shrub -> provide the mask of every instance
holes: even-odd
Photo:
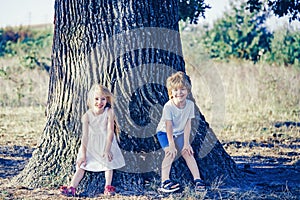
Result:
[[[231,58],[235,58],[247,60],[251,60],[257,62],[262,54],[270,50],[270,45],[272,37],[272,34],[268,32],[264,24],[267,18],[266,14],[261,14],[257,11],[255,12],[251,12],[247,10],[247,6],[246,2],[238,3],[231,2],[232,12],[225,13],[223,17],[215,22],[212,29],[207,29],[204,37],[203,38],[205,48],[208,52],[211,58],[222,60],[227,60]]]
[[[294,31],[287,28],[283,28],[274,32],[274,39],[272,40],[271,47],[271,51],[267,52],[265,59],[268,63],[274,63],[278,65],[285,65],[283,66],[294,65],[300,67],[300,34],[298,31]]]
[[[50,58],[52,38],[53,34],[47,29],[38,29],[28,28],[18,27],[16,28],[12,28],[0,29],[0,56],[9,56],[7,57],[17,56],[20,62],[23,67],[30,68],[41,67],[47,70],[49,69]]]

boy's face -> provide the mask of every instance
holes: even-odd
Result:
[[[180,87],[173,89],[172,89],[171,93],[172,91],[173,100],[179,103],[180,102],[185,102],[186,98],[187,98],[188,92],[187,88],[183,86],[184,87]]]

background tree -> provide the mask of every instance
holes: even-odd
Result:
[[[249,60],[256,62],[258,61],[261,55],[270,50],[272,35],[267,29],[265,25],[265,22],[267,18],[266,14],[256,10],[251,13],[246,9],[247,5],[246,2],[232,1],[230,4],[231,8],[229,12],[225,13],[223,17],[217,20],[214,24],[213,28],[207,30],[202,40],[211,58],[214,58],[222,60],[227,60],[231,58],[235,58]]]
[[[295,30],[291,30],[287,27],[283,27],[283,28],[277,30],[273,33],[273,37],[271,45],[271,50],[265,53],[267,54],[263,57],[267,62],[278,65],[282,65],[286,66],[293,65],[299,67],[300,67],[300,35],[299,31]]]
[[[248,8],[249,8],[251,12],[256,11],[263,10],[266,12],[273,12],[276,16],[280,17],[287,16],[289,17],[290,21],[295,20],[300,20],[300,1],[298,0],[248,0],[247,2],[249,6]]]
[[[47,110],[47,122],[38,146],[26,167],[14,180],[15,183],[31,187],[50,186],[56,186],[67,183],[74,171],[74,165],[81,138],[81,127],[80,118],[87,108],[86,103],[87,92],[93,83],[97,82],[106,85],[116,96],[116,111],[122,130],[120,143],[127,165],[116,173],[115,183],[124,189],[132,187],[143,187],[146,180],[153,180],[157,178],[162,157],[162,152],[154,134],[164,104],[168,99],[165,83],[166,78],[175,71],[185,71],[185,67],[178,28],[179,17],[177,0],[130,1],[124,0],[114,0],[110,1],[98,0],[83,0],[73,1],[55,0],[54,33]],[[237,167],[210,129],[208,123],[197,107],[196,118],[193,122],[192,140],[197,162],[200,166],[201,176],[209,183],[217,178],[226,177],[227,183],[231,183],[239,174]],[[92,195],[101,191],[104,184],[103,173],[87,173],[80,187]],[[182,162],[176,162],[173,171],[182,175],[184,180],[188,180],[191,176]]]
[[[208,9],[212,7],[206,4],[205,4],[204,0],[187,0],[189,1],[184,0],[180,0],[178,1],[179,9],[179,17],[184,21],[185,21],[189,20],[191,24],[192,23],[197,24],[199,17],[205,17],[204,12],[205,14],[205,9]]]

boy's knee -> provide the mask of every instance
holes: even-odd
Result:
[[[176,156],[173,157],[170,155],[165,154],[164,156],[164,160],[168,160],[167,161],[172,163],[174,161],[175,157]]]
[[[193,158],[193,155],[188,153],[189,152],[184,151],[183,153],[182,151],[182,156],[186,161],[186,159],[190,159]]]

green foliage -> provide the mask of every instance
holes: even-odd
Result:
[[[297,31],[293,31],[286,28],[283,28],[276,31],[275,31],[274,35],[274,39],[272,40],[271,51],[267,52],[265,58],[266,56],[266,61],[270,63],[275,63],[278,65],[284,65],[286,66],[291,65],[295,65],[299,67],[300,67],[300,33]]]
[[[253,12],[263,10],[267,10],[265,11],[270,12],[272,11],[276,16],[280,17],[287,16],[292,20],[300,20],[300,1],[298,0],[252,0],[248,0],[247,3],[251,12]]]
[[[300,0],[247,0],[247,5],[246,9],[247,9],[251,12],[256,13],[261,11],[267,14],[273,12],[276,16],[280,17],[287,16],[292,20],[300,20]],[[179,10],[179,16],[181,20],[185,21],[189,20],[191,24],[192,23],[196,24],[200,16],[205,18],[205,10],[210,8],[209,4],[205,4],[204,0],[178,0]]]
[[[53,34],[47,29],[42,30],[38,30],[20,27],[12,28],[0,29],[0,57],[13,57],[15,56],[19,58],[20,62],[23,67],[30,68],[41,67],[47,69],[48,71],[49,67],[48,63],[50,62],[50,51],[52,40]],[[48,52],[42,52],[47,48]]]
[[[209,54],[211,58],[214,58],[222,60],[227,60],[231,58],[235,58],[247,60],[251,60],[257,62],[263,53],[270,50],[270,45],[272,34],[268,32],[264,24],[267,16],[258,12],[254,12],[250,13],[246,8],[247,4],[243,2],[238,5],[238,3],[231,2],[232,12],[225,13],[223,18],[216,21],[212,29],[207,29],[204,38],[203,36],[204,45]]]
[[[16,28],[9,27],[4,29],[0,29],[0,56],[4,56],[6,54],[15,54],[15,50],[14,52],[13,49],[6,48],[12,43],[18,43],[23,41],[27,39],[28,38],[32,37],[32,32],[28,29],[25,28],[21,26]]]
[[[189,20],[192,25],[192,23],[196,24],[200,16],[204,17],[205,9],[207,9],[211,8],[210,6],[205,4],[204,0],[180,0],[178,1],[179,11],[179,15],[181,20],[185,21]]]

